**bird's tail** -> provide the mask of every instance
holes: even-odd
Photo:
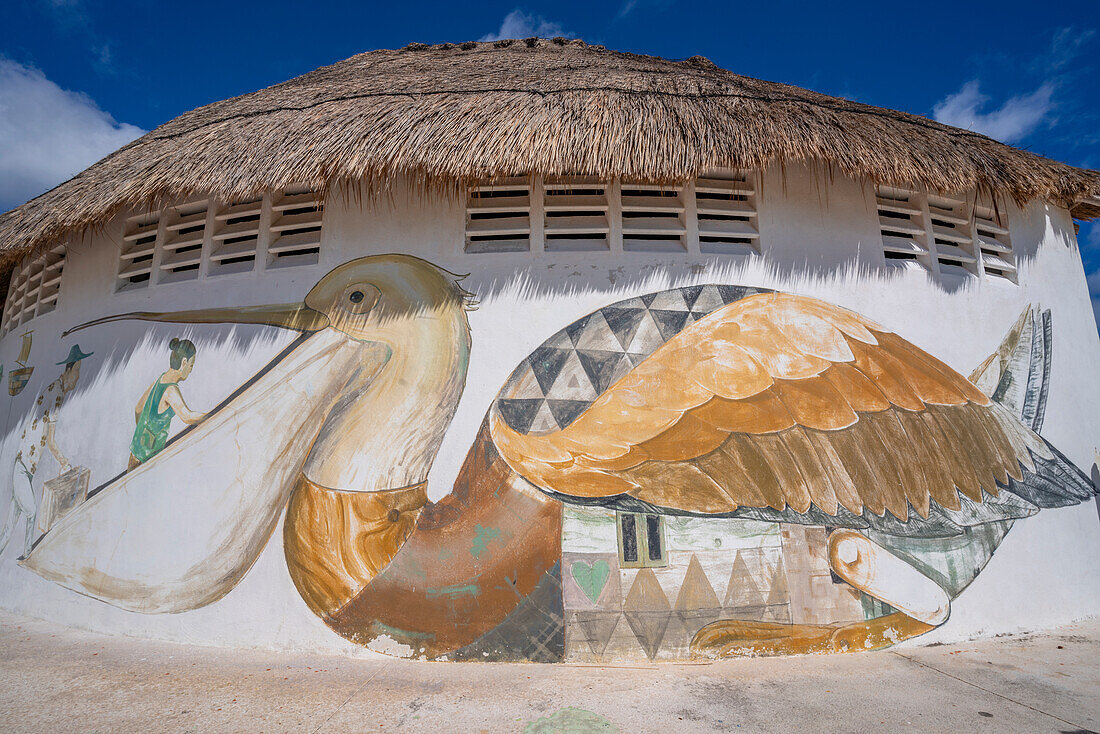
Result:
[[[1028,305],[995,352],[970,374],[970,380],[994,400],[1017,415],[1028,428],[1038,433],[1043,425],[1050,383],[1052,347],[1052,326],[1051,311]]]

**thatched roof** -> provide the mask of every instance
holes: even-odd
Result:
[[[168,122],[34,200],[0,216],[0,263],[103,223],[121,210],[162,205],[200,194],[230,200],[292,185],[309,185],[322,190],[350,180],[379,185],[402,173],[422,184],[450,186],[484,176],[579,174],[632,177],[658,182],[681,181],[716,167],[754,168],[804,161],[879,183],[909,184],[945,192],[985,190],[1021,203],[1037,198],[1072,208],[1081,217],[1100,217],[1100,205],[1079,203],[1100,193],[1100,173],[1051,161],[982,136],[919,117],[733,74],[698,56],[680,62],[615,52],[577,40],[532,40],[449,44],[367,52],[260,91],[201,107]]]

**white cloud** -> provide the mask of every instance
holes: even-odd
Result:
[[[978,132],[1006,143],[1011,143],[1021,140],[1043,123],[1054,107],[1052,97],[1056,86],[1051,82],[1045,82],[1032,93],[1011,98],[998,108],[984,111],[991,98],[981,92],[979,80],[972,80],[963,85],[959,91],[946,97],[933,107],[934,118],[942,123]]]
[[[55,186],[121,146],[146,132],[133,125],[118,122],[85,94],[62,89],[39,70],[0,57],[0,212],[9,209]]]
[[[498,32],[485,35],[479,41],[494,41],[504,39],[521,39],[533,37],[546,38],[563,37],[572,38],[576,35],[565,31],[559,23],[548,21],[542,17],[529,14],[517,8],[506,15],[502,22]]]

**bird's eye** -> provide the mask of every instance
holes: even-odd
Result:
[[[358,304],[364,300],[364,295],[362,291],[356,290],[349,294],[349,299],[351,303]]]

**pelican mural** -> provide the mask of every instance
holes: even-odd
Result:
[[[1049,312],[1027,310],[997,351],[968,379],[892,332],[852,312],[811,298],[720,284],[673,289],[609,305],[556,333],[519,366],[493,402],[450,494],[435,504],[427,501],[426,477],[464,389],[471,338],[466,312],[473,300],[453,275],[415,256],[381,255],[350,261],[327,274],[298,305],[114,315],[76,328],[124,319],[168,322],[264,324],[297,330],[302,336],[200,423],[183,431],[152,459],[97,489],[41,539],[21,563],[42,577],[124,609],[147,613],[180,612],[210,604],[234,588],[264,548],[284,511],[283,544],[290,576],[308,607],[339,635],[387,653],[431,658],[560,660],[573,648],[601,655],[617,637],[632,636],[650,658],[668,651],[705,655],[874,649],[926,632],[948,619],[951,602],[979,572],[1016,519],[1092,497],[1090,481],[1040,435],[1052,347]]]

